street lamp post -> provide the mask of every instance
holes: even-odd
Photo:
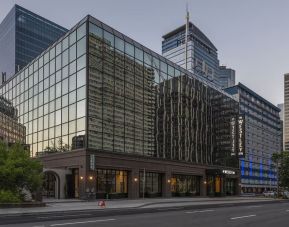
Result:
[[[277,179],[277,199],[279,196],[279,174],[280,166],[280,162],[278,159],[277,165],[277,169],[276,173]]]

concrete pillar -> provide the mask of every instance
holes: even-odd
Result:
[[[131,199],[138,199],[139,197],[139,180],[140,182],[139,175],[139,169],[132,169],[132,170],[128,172],[128,198]]]
[[[88,173],[85,179],[86,182],[85,187],[85,192],[86,198],[91,199],[95,199],[96,187],[96,173],[94,172],[88,172]]]
[[[87,183],[88,175],[87,175],[85,170],[84,168],[80,168],[79,171],[79,198],[82,199],[87,199],[86,191]]]
[[[241,193],[241,182],[240,178],[237,178],[235,182],[236,182],[235,185],[235,187],[236,195],[240,195]]]
[[[207,196],[207,181],[206,176],[202,176],[200,180],[200,195],[203,196]]]
[[[172,196],[171,189],[171,179],[172,175],[170,171],[169,171],[164,174],[163,173],[162,182],[162,197],[170,197]]]

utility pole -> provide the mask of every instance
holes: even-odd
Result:
[[[187,60],[188,56],[187,51],[188,35],[189,31],[189,15],[188,6],[188,2],[186,5],[186,24],[185,39],[185,68],[187,71]]]

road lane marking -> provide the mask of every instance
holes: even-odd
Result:
[[[47,219],[51,218],[66,217],[73,217],[78,216],[76,217],[83,216],[90,216],[93,214],[76,214],[74,215],[61,215],[55,216],[57,215],[53,216],[41,216],[36,218],[41,219]]]
[[[184,209],[184,207],[173,207],[171,208],[161,208],[156,210],[161,211],[173,210],[177,210]]]
[[[249,208],[259,208],[264,206],[258,205],[253,205],[251,206],[246,207]]]
[[[102,219],[98,220],[86,221],[80,222],[76,222],[66,223],[54,224],[50,225],[51,227],[56,226],[72,225],[81,224],[91,223],[104,222],[113,221],[117,219],[104,219],[100,220]]]
[[[199,210],[197,211],[192,211],[184,212],[188,214],[196,213],[199,213],[212,212],[216,210]]]
[[[246,215],[248,216],[244,216],[229,218],[232,220],[240,219],[245,218],[255,217],[257,215]]]

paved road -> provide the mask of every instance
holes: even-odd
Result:
[[[232,207],[222,207],[209,209],[191,210],[185,210],[177,208],[181,210],[170,210],[174,208],[163,208],[162,212],[137,214],[132,214],[102,217],[92,217],[88,212],[86,217],[77,220],[75,216],[70,217],[73,219],[59,220],[54,220],[52,215],[48,221],[47,219],[41,220],[41,216],[39,216],[40,222],[10,225],[5,225],[5,227],[56,227],[60,226],[77,227],[155,227],[224,227],[228,226],[233,227],[241,226],[250,227],[289,227],[289,203],[279,203],[277,204],[268,204]]]

